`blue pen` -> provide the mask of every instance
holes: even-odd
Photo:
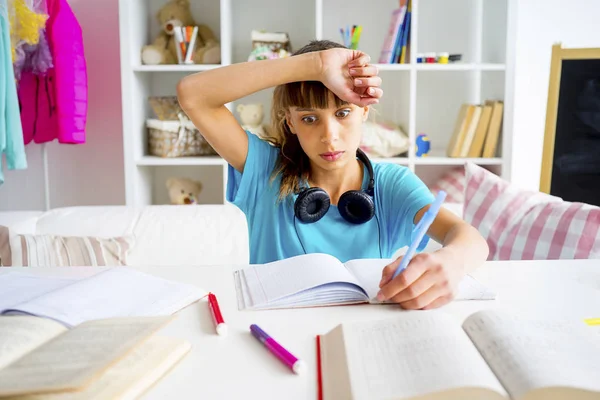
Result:
[[[409,248],[397,268],[392,277],[392,279],[396,278],[398,274],[399,274],[406,268],[413,257],[416,250],[431,225],[436,217],[446,196],[446,192],[442,191],[439,191],[434,201],[425,213],[413,231],[415,235]]]

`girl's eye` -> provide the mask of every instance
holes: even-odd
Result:
[[[304,123],[311,124],[315,122],[316,122],[316,117],[312,116],[306,116],[302,118],[302,120]]]
[[[336,115],[339,118],[343,118],[349,115],[350,111],[349,109],[345,109],[337,112]]]

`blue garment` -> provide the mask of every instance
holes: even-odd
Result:
[[[11,45],[6,0],[0,0],[0,160],[1,162],[2,153],[6,153],[6,162],[8,169],[23,169],[27,168],[21,120],[14,73],[11,56]],[[1,163],[0,161],[0,186],[4,181]]]
[[[418,210],[434,201],[434,197],[423,182],[406,167],[389,163],[372,163],[375,177],[375,217],[363,224],[357,225],[345,221],[341,216],[337,207],[332,205],[322,219],[314,223],[305,224],[295,218],[293,205],[298,195],[289,196],[286,200],[277,203],[280,180],[279,176],[271,182],[270,178],[280,150],[270,145],[253,134],[247,132],[249,143],[248,154],[242,175],[229,164],[228,169],[227,200],[237,206],[245,213],[248,223],[250,243],[250,264],[261,264],[306,253],[326,253],[334,256],[343,262],[353,259],[366,258],[390,258],[396,250],[410,244],[414,218]],[[364,168],[363,190],[368,187],[369,176]],[[428,241],[424,240],[419,249],[423,248]]]

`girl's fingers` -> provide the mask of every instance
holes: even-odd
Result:
[[[439,298],[444,296],[443,291],[438,287],[434,285],[424,292],[417,297],[400,303],[400,306],[404,309],[410,309],[414,310],[418,309],[422,309],[431,305],[433,306],[433,302],[439,304],[443,302],[437,301]]]
[[[352,68],[353,67],[362,66],[367,65],[370,61],[371,60],[369,55],[367,54],[362,54],[357,58],[353,60],[348,63],[348,67]]]
[[[363,77],[355,78],[354,81],[354,85],[357,87],[377,87],[381,86],[382,80],[380,77],[376,76],[374,77]]]
[[[370,97],[360,97],[356,100],[351,103],[358,105],[356,106],[363,107],[373,105],[379,103],[379,99]]]
[[[437,298],[437,299],[425,306],[420,309],[427,310],[438,308],[449,303],[453,300],[452,296],[446,295],[447,296],[442,296]]]
[[[383,94],[383,90],[380,88],[369,87],[366,91],[365,94],[371,97],[371,98],[375,98],[377,99],[381,98]]]
[[[349,69],[349,72],[351,76],[360,77],[377,76],[379,71],[377,67],[373,65],[367,65],[365,66],[353,67]]]
[[[436,282],[435,275],[428,271],[422,275],[414,282],[409,286],[394,296],[390,300],[396,303],[403,303],[417,298],[422,295],[428,290],[435,285]]]

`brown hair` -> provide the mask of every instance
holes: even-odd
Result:
[[[274,91],[271,114],[271,128],[267,140],[281,149],[271,180],[274,180],[277,175],[281,174],[281,182],[279,192],[279,200],[283,200],[287,196],[299,191],[301,182],[309,178],[310,165],[308,157],[304,152],[296,135],[292,133],[286,121],[286,114],[290,107],[323,109],[328,107],[329,99],[332,95],[337,108],[347,103],[335,95],[319,81],[301,81],[277,86]],[[292,54],[291,56],[335,48],[347,48],[343,45],[327,40],[312,41]]]

